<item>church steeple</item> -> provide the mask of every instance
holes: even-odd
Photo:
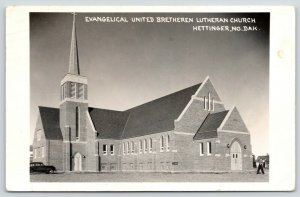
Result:
[[[77,38],[76,31],[76,15],[77,14],[73,13],[73,23],[71,39],[70,57],[69,58],[69,69],[68,73],[76,75],[80,75],[79,63],[78,52]]]

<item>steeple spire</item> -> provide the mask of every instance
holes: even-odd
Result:
[[[76,33],[76,22],[75,13],[71,13],[73,14],[73,25],[72,30],[71,45],[70,52],[69,65],[69,69],[68,73],[76,75],[80,75],[79,63],[78,54],[77,38]]]

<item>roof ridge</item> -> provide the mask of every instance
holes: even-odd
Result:
[[[127,112],[125,111],[115,110],[103,108],[89,107],[88,108],[88,109],[92,109],[101,110],[111,111],[116,112]]]
[[[199,86],[203,83],[200,83],[193,85],[183,89],[176,91],[172,93],[170,93],[161,97],[157,98],[141,104],[133,107],[123,111],[128,111],[141,106],[144,105],[148,104],[155,101],[166,98],[167,97],[177,93],[182,92],[191,88],[193,88],[197,86]],[[195,93],[197,91],[196,89]]]

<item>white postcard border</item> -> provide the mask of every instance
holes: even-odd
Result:
[[[295,62],[295,15],[294,8],[290,6],[156,6],[88,6],[13,6],[6,9],[6,21],[6,188],[10,191],[268,191],[293,190],[295,186]],[[147,183],[116,183],[112,182],[66,183],[31,183],[29,175],[29,155],[30,101],[29,42],[29,12],[267,12],[271,12],[270,29],[270,121],[269,127],[270,155],[270,173],[269,182],[233,183],[222,182],[210,183],[197,182],[171,183],[161,182]]]

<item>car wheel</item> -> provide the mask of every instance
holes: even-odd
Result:
[[[54,172],[53,168],[52,170],[51,168],[48,172],[49,174],[53,174]]]

